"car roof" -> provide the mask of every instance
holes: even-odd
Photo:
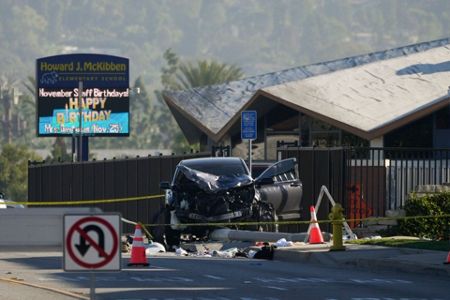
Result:
[[[203,158],[198,158],[182,160],[179,164],[182,165],[189,167],[192,166],[197,166],[213,164],[217,163],[219,161],[224,164],[231,163],[243,163],[242,159],[238,157],[207,157]]]

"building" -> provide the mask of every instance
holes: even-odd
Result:
[[[304,66],[252,77],[220,85],[201,87],[189,90],[167,92],[162,95],[189,142],[194,143],[199,142],[203,151],[214,145],[232,145],[232,155],[246,157],[247,145],[240,139],[240,115],[243,110],[255,110],[258,114],[258,138],[254,143],[254,160],[276,160],[277,141],[282,141],[304,146],[332,147],[337,146],[406,147],[420,147],[429,148],[450,147],[450,39],[446,38],[368,54]]]

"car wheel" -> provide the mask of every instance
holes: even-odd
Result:
[[[162,225],[160,226],[152,226],[151,231],[154,241],[158,242],[164,245],[167,251],[173,251],[174,247],[178,247],[180,243],[180,234],[178,231],[174,230],[168,225]],[[153,219],[153,224],[170,224],[170,209],[166,205]]]
[[[265,202],[260,202],[259,204],[257,217],[257,221],[260,222],[268,222],[268,224],[260,224],[258,230],[260,231],[273,232],[277,232],[278,230],[278,224],[274,223],[278,220],[275,209],[274,209],[272,204]]]

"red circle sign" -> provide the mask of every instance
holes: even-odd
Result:
[[[66,239],[67,251],[72,260],[80,266],[86,268],[93,269],[100,268],[111,262],[115,255],[118,250],[119,244],[117,234],[112,225],[105,220],[101,218],[97,217],[87,217],[77,221],[69,230]],[[91,239],[88,234],[82,230],[81,225],[87,222],[93,222],[101,224],[107,228],[112,237],[112,248],[109,253],[105,252],[96,242]],[[88,241],[90,246],[97,250],[103,257],[101,261],[96,263],[92,263],[86,262],[80,259],[75,253],[73,247],[74,246],[71,242],[73,236],[75,232],[77,232]]]

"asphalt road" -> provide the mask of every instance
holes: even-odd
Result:
[[[167,299],[178,300],[196,299],[207,300],[243,299],[247,300],[256,299],[266,300],[285,299],[362,300],[420,300],[450,299],[450,292],[448,279],[440,277],[426,277],[413,274],[379,273],[349,269],[337,269],[308,264],[291,263],[276,261],[254,260],[244,258],[232,259],[188,257],[176,257],[170,254],[149,258],[150,267],[137,269],[125,267],[121,272],[95,274],[96,299],[145,300]],[[0,299],[76,299],[60,292],[67,292],[80,295],[80,299],[88,299],[92,274],[67,272],[62,271],[62,258],[60,253],[24,253],[0,252],[0,277],[18,279],[23,283],[37,285],[33,287],[11,282],[0,281]],[[123,267],[128,262],[128,258],[123,258]]]

